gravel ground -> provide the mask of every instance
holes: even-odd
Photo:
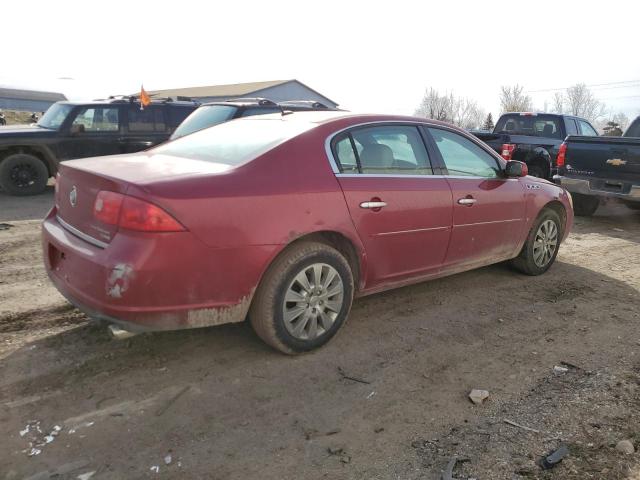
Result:
[[[579,219],[552,269],[542,277],[523,277],[505,265],[498,265],[357,300],[342,334],[321,351],[293,358],[280,355],[262,344],[246,324],[142,335],[117,342],[64,301],[49,283],[42,267],[39,243],[39,221],[51,202],[51,194],[19,199],[0,195],[0,221],[12,225],[0,231],[0,474],[0,479],[74,478],[93,471],[93,479],[151,478],[272,479],[437,479],[453,457],[460,458],[453,470],[454,479],[640,479],[640,453],[624,454],[614,448],[624,438],[640,448],[640,215],[620,205],[607,205],[591,219]],[[565,444],[569,453],[554,469],[542,470],[539,458]],[[482,405],[473,405],[466,396],[473,387],[489,390],[490,396]],[[552,369],[564,363],[566,371],[557,373]],[[506,419],[535,431],[510,425]]]

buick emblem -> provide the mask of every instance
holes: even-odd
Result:
[[[76,186],[73,186],[69,194],[69,199],[71,206],[75,207],[77,203],[77,190]]]

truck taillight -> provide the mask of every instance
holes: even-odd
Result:
[[[506,161],[512,160],[512,156],[516,146],[515,144],[510,144],[506,143],[508,144],[503,144],[501,150],[501,155]]]
[[[150,232],[174,232],[187,230],[181,224],[170,215],[159,207],[155,205],[137,198],[109,191],[99,191],[94,204],[94,217],[104,223],[111,225],[117,225],[122,228],[132,230]]]
[[[566,157],[566,153],[567,147],[566,143],[562,143],[559,149],[558,154],[556,159],[556,163],[557,167],[562,167],[565,165]]]

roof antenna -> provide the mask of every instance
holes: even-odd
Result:
[[[282,105],[278,105],[281,111],[281,116],[289,115],[294,113],[294,111],[290,110],[285,110],[283,106]]]

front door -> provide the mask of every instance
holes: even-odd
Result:
[[[341,172],[337,176],[345,197],[353,221],[366,250],[368,270],[366,276],[366,289],[437,272],[444,260],[451,230],[451,191],[446,179],[434,175],[421,132],[416,125],[382,124],[373,126],[357,127],[336,137],[333,143],[333,151]]]
[[[477,143],[454,131],[443,128],[430,127],[428,129],[443,163],[446,168],[446,177],[451,188],[453,199],[453,226],[450,244],[446,259],[446,266],[453,268],[457,266],[468,268],[497,262],[515,256],[525,228],[525,190],[519,179],[503,177],[502,167],[494,155]]]
[[[74,117],[64,128],[64,132],[58,146],[60,159],[64,160],[116,154],[123,153],[121,146],[119,142],[122,129],[122,122],[120,108],[116,105],[106,105],[104,106],[89,106],[79,108]]]

